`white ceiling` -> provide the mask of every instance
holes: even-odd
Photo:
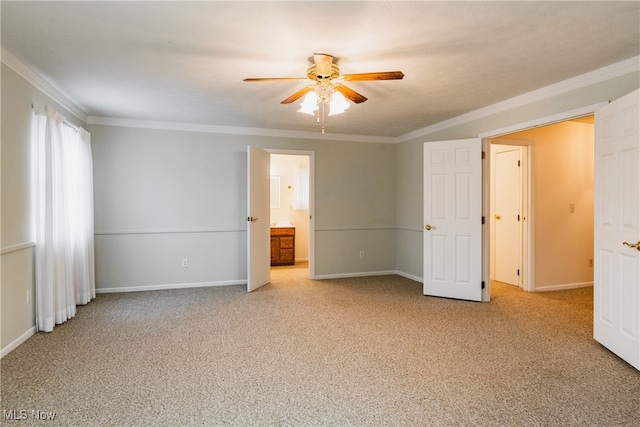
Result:
[[[297,113],[298,103],[283,106],[279,102],[306,85],[298,82],[243,83],[245,77],[305,77],[310,55],[317,51],[337,56],[343,73],[403,70],[405,79],[397,81],[349,82],[348,86],[369,98],[367,102],[352,106],[344,115],[328,117],[327,133],[397,137],[480,108],[638,55],[640,51],[640,1],[486,2],[320,2],[15,2],[1,1],[1,40],[4,48],[61,91],[89,116],[189,123],[219,126],[301,131],[320,131],[312,116]]]

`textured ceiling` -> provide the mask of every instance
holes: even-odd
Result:
[[[343,73],[402,70],[406,77],[399,81],[349,82],[348,86],[366,96],[369,100],[327,120],[327,133],[397,137],[459,115],[638,55],[640,51],[640,3],[636,1],[494,2],[158,2],[1,2],[1,39],[3,47],[64,93],[69,99],[90,116],[192,123],[209,125],[303,131],[319,131],[313,118],[296,112],[299,104],[281,105],[280,101],[306,85],[301,82],[246,83],[244,77],[305,77],[309,58],[315,51],[337,56]]]

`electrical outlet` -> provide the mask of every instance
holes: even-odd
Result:
[[[188,268],[188,259],[184,258],[186,259],[182,259],[182,267],[184,268]]]
[[[27,300],[27,304],[30,304],[32,299],[32,295],[31,290],[27,290],[26,298]]]
[[[360,260],[361,259],[365,257],[365,253],[364,251],[360,251],[359,256]]]

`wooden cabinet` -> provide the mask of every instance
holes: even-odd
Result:
[[[295,264],[295,227],[275,227],[271,229],[271,265],[291,265]]]

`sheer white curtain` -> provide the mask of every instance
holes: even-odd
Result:
[[[77,304],[85,304],[95,297],[94,246],[92,161],[90,135],[87,131],[64,124],[64,117],[49,106],[34,106],[33,135],[34,141],[36,265],[36,326],[38,331],[52,331],[54,326],[75,316]]]

